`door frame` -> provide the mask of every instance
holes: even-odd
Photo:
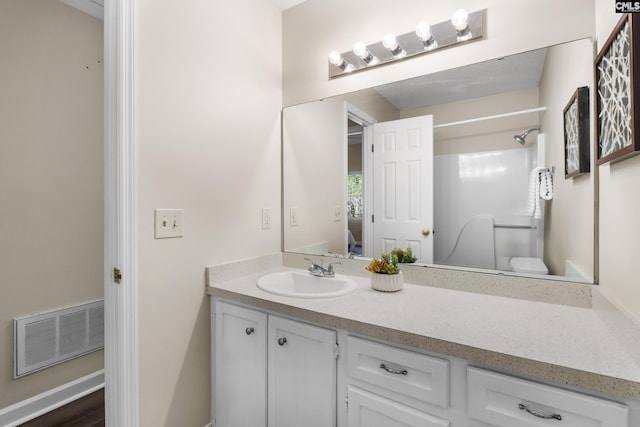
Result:
[[[344,156],[345,160],[344,171],[345,182],[348,171],[347,155],[348,147],[348,120],[352,120],[363,127],[362,146],[363,198],[364,202],[362,226],[362,240],[364,241],[362,249],[362,256],[371,256],[373,249],[372,241],[373,231],[373,224],[371,220],[373,212],[372,199],[373,201],[373,178],[371,174],[373,163],[373,155],[372,151],[373,137],[371,126],[379,121],[375,118],[352,104],[345,102],[344,107],[345,112],[344,131],[343,130],[345,152]],[[346,181],[344,186],[344,206],[346,206],[347,196]]]
[[[134,427],[139,425],[138,358],[138,333],[136,218],[136,204],[134,114],[134,48],[134,2],[130,0],[110,0],[105,2],[104,25],[104,75],[104,185],[105,189],[104,204],[104,242],[105,360],[105,404],[106,426],[111,427],[125,426]],[[123,274],[119,284],[115,282],[115,267]]]

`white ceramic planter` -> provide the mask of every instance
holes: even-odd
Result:
[[[370,281],[371,287],[375,290],[385,292],[395,292],[401,290],[403,286],[403,279],[402,270],[397,274],[389,274],[371,273],[371,277]]]

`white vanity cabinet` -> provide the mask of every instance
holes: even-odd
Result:
[[[569,427],[637,427],[640,416],[640,403],[633,401],[615,402],[602,395],[595,396],[468,365],[467,361],[453,357],[430,354],[419,350],[352,335],[349,331],[316,326],[250,307],[244,307],[212,297],[212,341],[214,427],[524,427],[564,426]]]
[[[337,355],[336,332],[283,318],[269,315],[268,354],[268,426],[273,427],[294,427],[305,426],[330,427],[336,425],[336,359]]]
[[[435,407],[446,409],[449,405],[449,361],[356,337],[348,336],[347,342],[348,404],[348,427],[401,426],[430,427],[448,427],[451,422],[429,412]]]
[[[473,367],[467,367],[468,413],[470,417],[486,422],[493,426],[500,427],[520,426],[525,427],[542,427],[552,425],[567,427],[627,427],[629,423],[629,408],[625,405],[594,397]]]
[[[213,359],[213,382],[214,404],[213,408],[216,426],[260,427],[266,426],[267,406],[267,315],[262,312],[216,301],[212,305],[212,316],[214,336],[212,353]]]
[[[213,361],[214,418],[216,427],[295,427],[304,426],[330,427],[336,425],[336,360],[337,354],[336,331],[314,326],[213,299],[212,320],[214,324]]]

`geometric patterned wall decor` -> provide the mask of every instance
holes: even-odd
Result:
[[[618,161],[640,153],[640,136],[636,127],[640,125],[640,96],[636,93],[640,84],[640,54],[633,50],[640,49],[640,16],[633,13],[624,14],[598,55],[594,63],[594,68],[596,95],[596,139],[597,165],[612,161]]]
[[[565,179],[577,177],[590,171],[589,133],[589,88],[585,86],[577,89],[571,98],[563,111],[564,123],[565,174]]]

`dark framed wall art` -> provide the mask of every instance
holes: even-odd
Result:
[[[637,93],[640,86],[640,53],[635,52],[640,48],[640,14],[629,13],[623,15],[597,56],[594,65],[595,86],[596,138],[596,157],[598,165],[608,162],[615,162],[640,153],[640,136],[637,128],[640,124],[640,97]]]
[[[577,89],[566,106],[563,111],[564,131],[565,176],[565,179],[577,177],[590,171],[590,164],[589,139],[590,133],[589,128],[590,124],[589,93],[589,88],[585,86]]]

